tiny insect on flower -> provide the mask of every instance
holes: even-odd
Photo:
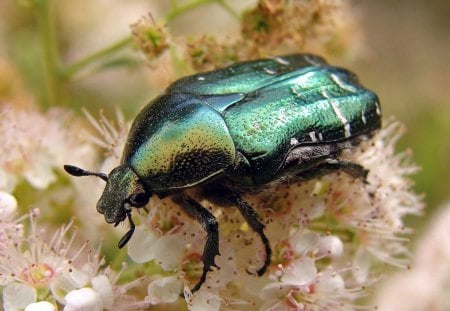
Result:
[[[249,226],[258,234],[264,246],[265,254],[263,262],[255,273],[260,276],[265,273],[270,263],[272,251],[262,223],[253,207],[241,198],[243,194],[256,191],[270,184],[287,180],[304,180],[341,170],[356,178],[366,179],[368,172],[361,165],[338,158],[343,150],[352,148],[372,135],[381,125],[381,113],[377,96],[360,85],[356,76],[347,70],[329,65],[320,57],[309,54],[296,54],[237,63],[228,67],[183,78],[172,84],[165,93],[155,99],[138,114],[130,130],[120,165],[108,174],[94,173],[67,164],[64,169],[73,176],[96,176],[106,181],[106,187],[97,204],[97,210],[105,216],[106,222],[117,225],[127,218],[131,228],[118,243],[120,249],[131,239],[135,229],[131,207],[144,208],[152,196],[162,198],[169,197],[190,216],[200,222],[207,234],[202,258],[203,266],[202,274],[191,291],[196,292],[205,281],[207,273],[216,265],[215,258],[219,253],[219,237],[218,222],[213,214],[199,203],[191,191],[195,192],[204,198],[223,206],[236,206]],[[340,252],[333,249],[329,252]]]

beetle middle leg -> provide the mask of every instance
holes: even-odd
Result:
[[[206,279],[206,276],[213,266],[219,268],[214,261],[216,255],[220,255],[219,250],[219,242],[218,223],[215,217],[205,208],[196,201],[184,193],[174,197],[175,200],[188,215],[199,222],[207,233],[205,245],[202,257],[203,265],[203,272],[197,284],[192,288],[192,292],[198,291]]]
[[[248,224],[260,237],[265,249],[265,258],[263,266],[255,272],[258,276],[262,276],[266,271],[270,264],[272,251],[270,245],[269,240],[264,232],[265,225],[258,220],[258,215],[251,205],[241,198],[239,194],[227,188],[221,186],[213,189],[208,189],[209,194],[205,194],[211,201],[215,201],[221,205],[223,205],[222,199],[224,199],[233,205],[237,207],[243,217]]]

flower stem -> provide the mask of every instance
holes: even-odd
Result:
[[[43,54],[44,71],[46,88],[46,96],[44,106],[53,106],[61,104],[61,95],[62,87],[59,75],[59,62],[60,62],[55,31],[54,10],[54,4],[52,0],[35,1],[36,7],[36,17]]]
[[[163,19],[163,21],[167,23],[173,20],[179,16],[183,14],[200,6],[211,3],[220,2],[222,2],[219,0],[194,0],[185,4],[175,6],[168,12],[167,13]]]
[[[122,39],[111,45],[89,55],[65,68],[62,72],[64,78],[69,79],[82,69],[88,65],[96,61],[114,53],[128,46],[132,41],[132,37],[128,36]]]
[[[240,19],[240,14],[233,9],[225,0],[217,0],[218,4],[222,7],[232,16],[238,20]]]
[[[72,77],[85,67],[128,46],[132,43],[132,36],[128,36],[109,46],[91,54],[67,67],[62,72],[63,79],[69,79]],[[195,9],[203,5],[213,3],[217,3],[232,15],[238,18],[240,16],[223,0],[194,0],[185,4],[177,5],[178,1],[171,1],[174,5],[172,9],[168,11],[162,19],[163,23],[169,23],[181,15],[187,12]]]

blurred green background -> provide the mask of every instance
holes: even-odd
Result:
[[[446,0],[423,1],[419,0],[376,1],[364,0],[353,0],[350,8],[362,29],[363,57],[358,57],[348,62],[342,58],[337,63],[358,73],[363,84],[376,91],[380,98],[385,118],[392,115],[405,124],[408,130],[399,146],[399,150],[412,149],[414,161],[422,168],[414,177],[417,192],[424,193],[427,206],[424,218],[410,220],[420,228],[439,205],[450,200],[450,34],[450,3]],[[26,107],[32,103],[48,103],[45,81],[46,71],[42,64],[43,58],[74,65],[85,56],[106,47],[117,48],[114,44],[130,35],[129,25],[150,12],[157,18],[166,12],[171,1],[131,0],[101,0],[57,1],[54,21],[44,14],[39,17],[30,7],[33,1],[21,0],[0,0],[0,103],[9,103]],[[81,107],[87,107],[92,113],[104,108],[110,114],[115,106],[121,106],[128,119],[132,118],[147,101],[163,89],[163,85],[156,85],[148,74],[153,69],[148,66],[138,50],[127,48],[89,67],[89,71],[77,71],[70,84],[63,81],[56,81],[57,97],[54,101],[79,111]],[[216,5],[208,5],[184,15],[170,24],[172,34],[181,35],[187,32],[218,31],[231,25],[238,30],[238,24],[230,15]],[[51,50],[44,54],[39,43],[48,39],[37,32],[38,28],[52,27],[53,23],[58,39],[56,48],[61,52],[61,61],[55,58]],[[238,8],[251,5],[255,1],[228,1]],[[65,74],[70,75],[70,69]]]
[[[411,219],[416,223],[424,224],[430,216],[442,203],[450,200],[450,1],[430,1],[410,0],[392,1],[384,0],[382,1],[358,1],[354,3],[361,11],[370,57],[357,64],[362,81],[376,90],[380,98],[385,117],[393,115],[407,126],[407,132],[399,144],[399,150],[412,149],[414,161],[422,168],[414,177],[417,192],[425,194],[426,209],[424,219]]]

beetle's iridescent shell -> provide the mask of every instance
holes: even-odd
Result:
[[[144,108],[133,124],[123,158],[123,162],[130,165],[141,178],[148,183],[151,189],[170,189],[185,188],[201,184],[223,174],[238,183],[249,186],[255,186],[267,183],[283,175],[283,171],[295,165],[309,167],[327,157],[335,156],[340,150],[358,142],[360,137],[370,134],[381,126],[381,114],[377,96],[360,85],[355,75],[346,70],[328,65],[322,58],[307,54],[296,54],[287,56],[239,63],[225,68],[180,79],[171,85],[164,94]]]

